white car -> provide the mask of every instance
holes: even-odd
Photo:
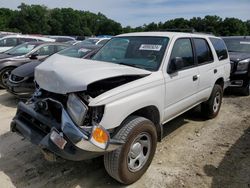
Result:
[[[19,103],[17,113],[11,124],[12,131],[18,132],[33,143],[39,145],[47,159],[54,159],[58,156],[70,160],[83,160],[104,154],[104,162],[107,172],[116,180],[125,184],[130,184],[138,180],[145,172],[153,159],[158,141],[162,140],[162,126],[167,122],[190,109],[200,104],[203,113],[206,118],[215,118],[219,112],[222,100],[223,90],[229,83],[230,63],[227,50],[222,39],[211,35],[170,32],[146,32],[125,34],[114,37],[101,48],[94,56],[92,60],[88,60],[65,57],[58,54],[52,56],[36,68],[35,77],[37,84],[37,90],[32,99],[25,104]]]
[[[4,52],[22,43],[27,42],[34,42],[38,41],[49,42],[55,42],[55,39],[48,38],[44,37],[35,36],[25,35],[7,35],[9,36],[5,36],[1,38],[0,39],[0,53]]]

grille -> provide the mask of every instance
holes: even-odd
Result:
[[[40,122],[31,116],[25,113],[26,112],[21,112],[23,113],[20,113],[19,120],[21,120],[21,121],[29,126],[33,127],[31,128],[39,129],[41,131],[46,134],[50,132],[50,127]]]

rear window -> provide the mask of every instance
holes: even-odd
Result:
[[[228,55],[227,48],[223,40],[222,39],[214,38],[209,38],[216,52],[217,56],[220,61],[228,58]]]

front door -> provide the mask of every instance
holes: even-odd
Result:
[[[166,95],[165,99],[164,121],[168,121],[171,118],[176,116],[190,107],[195,104],[197,100],[196,95],[198,89],[198,85],[199,79],[198,69],[195,63],[194,55],[193,50],[192,43],[190,38],[180,38],[175,41],[173,46],[169,62],[168,63],[168,70],[173,67],[175,71],[170,73],[166,73],[165,78],[165,93]]]

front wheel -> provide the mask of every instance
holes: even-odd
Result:
[[[7,88],[8,86],[7,87],[7,82],[12,71],[13,69],[14,71],[14,67],[9,67],[2,69],[0,72],[0,87],[3,88]]]
[[[221,106],[223,94],[223,90],[221,86],[216,84],[214,87],[210,97],[207,102],[202,103],[201,108],[201,110],[204,116],[209,119],[214,118],[218,115]]]
[[[250,91],[249,84],[250,86],[249,81],[250,80],[247,81],[248,83],[245,87],[241,88],[241,91],[242,95],[247,96],[249,96],[250,92],[249,89]]]
[[[145,118],[136,116],[131,116],[123,123],[122,127],[119,131],[114,137],[114,138],[125,142],[124,145],[116,150],[109,153],[104,156],[104,162],[105,168],[109,175],[118,181],[124,184],[130,184],[138,180],[146,171],[151,163],[154,156],[157,144],[157,135],[155,127],[153,123],[149,120]]]

